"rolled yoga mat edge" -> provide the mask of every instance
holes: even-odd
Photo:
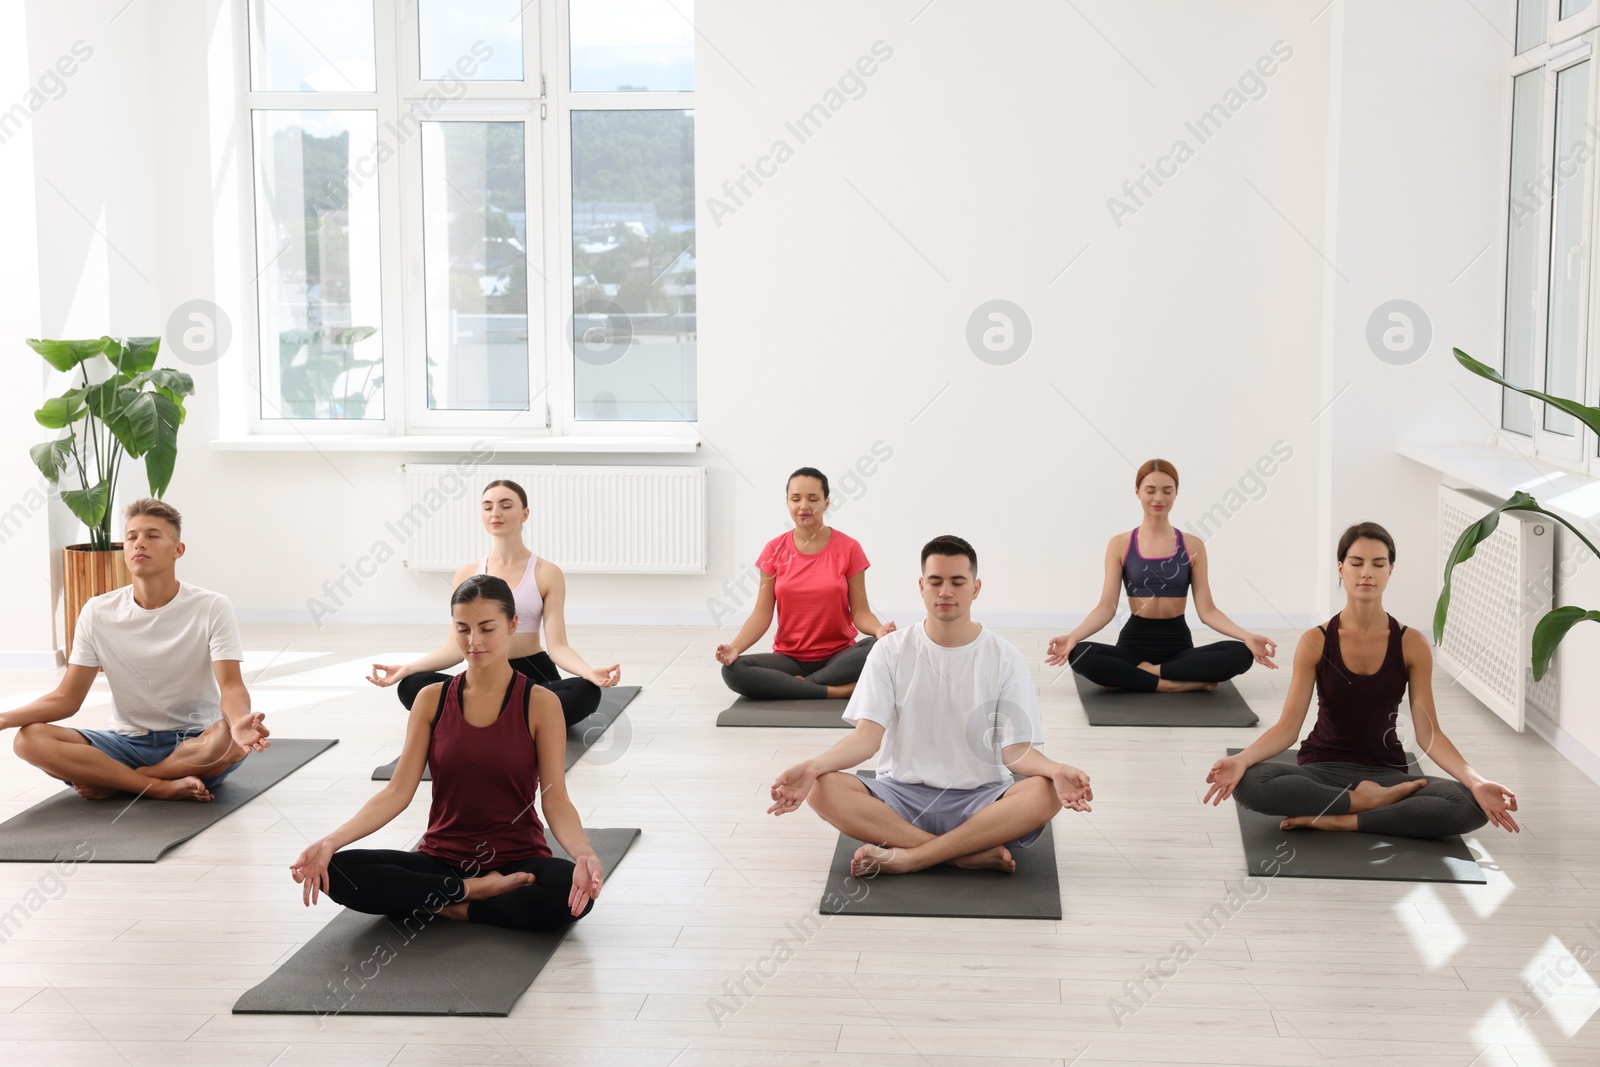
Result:
[[[1074,684],[1090,726],[1160,727],[1248,727],[1258,725],[1259,719],[1231,681],[1221,682],[1216,689],[1173,693],[1145,693],[1116,690],[1109,691],[1073,671]]]
[[[241,995],[232,1008],[232,1014],[507,1016],[578,922],[554,933],[532,933],[450,920],[411,929],[388,918],[343,910],[268,977]],[[585,831],[609,877],[640,835],[636,828],[603,828]],[[551,836],[553,854],[570,859]]]
[[[267,750],[252,754],[223,782],[214,789],[210,803],[119,798],[86,802],[69,787],[0,824],[0,862],[50,862],[69,858],[81,862],[154,863],[172,849],[188,841],[249,803],[335,744],[337,739],[273,738]]]
[[[717,715],[716,727],[836,728],[853,729],[854,725],[842,718],[849,699],[799,700],[756,700],[740,697]]]
[[[1416,839],[1357,832],[1338,832],[1309,829],[1285,831],[1277,827],[1282,817],[1251,810],[1234,798],[1249,877],[1283,876],[1326,879],[1484,884],[1488,881],[1460,835],[1436,839]],[[1295,762],[1297,748],[1271,758],[1279,762]],[[1408,751],[1409,772],[1422,776],[1416,757]],[[1228,748],[1228,755],[1236,755],[1242,749]]]
[[[603,690],[601,704],[594,713],[568,728],[565,767],[569,771],[575,764],[610,727],[643,688],[638,686],[619,686]],[[398,757],[374,769],[369,780],[380,781],[391,780],[398,761]],[[422,780],[431,781],[431,769],[425,765]]]

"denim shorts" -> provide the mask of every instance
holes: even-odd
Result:
[[[183,730],[151,731],[141,735],[125,735],[112,730],[78,729],[91,746],[121,764],[134,769],[158,763],[172,753],[181,742],[203,732],[203,728],[188,728]],[[215,776],[202,779],[208,790],[219,784],[242,764],[242,760],[227,767]]]
[[[926,832],[939,836],[949,832],[1001,798],[1015,782],[1005,782],[968,789],[956,789],[863,776],[859,778],[873,796],[885,803],[903,819]],[[1042,826],[1006,844],[1011,847],[1026,848],[1034,844],[1044,831]]]

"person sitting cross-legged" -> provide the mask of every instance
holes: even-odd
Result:
[[[971,618],[971,604],[980,591],[975,550],[962,538],[942,535],[923,547],[920,586],[928,616],[922,623],[881,637],[871,650],[844,716],[856,724],[852,733],[824,754],[783,771],[772,785],[770,814],[783,815],[808,801],[821,817],[848,836],[865,842],[852,857],[852,874],[909,873],[940,864],[1013,872],[1017,867],[1010,849],[1030,847],[1062,807],[1087,812],[1092,795],[1089,777],[1080,769],[1048,759],[1037,747],[1043,734],[1034,687],[1020,650]],[[843,773],[877,753],[876,778]]]
[[[70,784],[84,799],[103,799],[122,794],[169,800],[212,801],[212,791],[250,754],[270,746],[262,712],[254,712],[241,673],[241,641],[234,610],[226,597],[176,579],[174,566],[184,553],[179,511],[159,499],[140,499],[127,507],[123,552],[132,584],[91,599],[80,612],[64,677],[53,692],[0,716],[0,729],[18,728],[13,750],[25,761]],[[113,702],[110,730],[76,729],[52,724],[78,713],[99,671],[104,668]]]

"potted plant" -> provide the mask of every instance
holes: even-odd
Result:
[[[68,546],[64,551],[66,652],[70,655],[75,624],[82,606],[91,597],[126,585],[129,580],[119,543],[112,541],[113,497],[124,457],[144,459],[150,495],[160,497],[169,485],[175,464],[178,429],[186,415],[183,399],[194,392],[192,377],[171,368],[154,369],[160,337],[102,338],[95,340],[27,340],[27,344],[57,370],[75,376],[74,387],[46,401],[34,416],[46,429],[67,431],[63,437],[34,446],[29,455],[72,512],[89,529],[89,543]]]
[[[1434,623],[1434,642],[1442,641],[1451,594],[1451,578],[1454,567],[1471,558],[1477,547],[1496,531],[1501,513],[1508,511],[1522,511],[1540,514],[1565,526],[1596,556],[1600,558],[1600,550],[1571,523],[1540,505],[1532,495],[1519,490],[1476,522],[1468,525],[1462,532],[1445,561],[1442,588],[1436,607]],[[1541,680],[1547,672],[1558,645],[1572,628],[1582,621],[1600,621],[1600,611],[1570,605],[1551,609],[1536,624],[1531,642],[1532,668],[1535,680]],[[1497,372],[1458,349],[1452,349],[1457,361],[1469,371],[1501,386],[1534,398],[1575,418],[1600,435],[1600,409],[1558,396],[1513,385]]]

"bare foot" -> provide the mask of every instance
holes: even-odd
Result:
[[[1161,678],[1158,682],[1157,692],[1180,692],[1206,690],[1213,690],[1217,689],[1217,683],[1182,681],[1177,681]]]
[[[893,874],[910,873],[916,869],[907,857],[907,849],[885,848],[869,844],[859,847],[851,860],[851,873],[857,877],[871,877],[881,873]]]
[[[118,791],[107,788],[68,783],[81,798],[88,800],[98,800],[107,799],[115,795]]]
[[[1418,779],[1388,787],[1383,787],[1372,781],[1361,781],[1350,792],[1350,812],[1353,814],[1391,805],[1409,796],[1427,785],[1426,779]]]
[[[491,898],[534,883],[534,875],[523,871],[509,874],[491,873],[479,877],[467,879],[463,882],[466,891],[463,900],[467,902]]]
[[[1304,828],[1333,831],[1357,831],[1357,820],[1355,815],[1347,814],[1345,815],[1328,815],[1291,817],[1283,819],[1280,824],[1280,829],[1285,830]]]
[[[996,846],[990,849],[951,860],[949,865],[965,869],[985,869],[996,870],[1009,874],[1015,872],[1016,864],[1009,850],[1004,846]]]
[[[208,802],[215,798],[199,778],[190,776],[171,780],[152,779],[150,784],[142,795],[161,800],[191,800]]]
[[[1138,669],[1142,670],[1155,675],[1160,676],[1160,669],[1158,665],[1147,661],[1141,662],[1137,665]]]
[[[853,692],[856,686],[856,682],[843,685],[831,685],[826,687],[827,691],[827,697],[830,699],[840,699],[849,697]]]

